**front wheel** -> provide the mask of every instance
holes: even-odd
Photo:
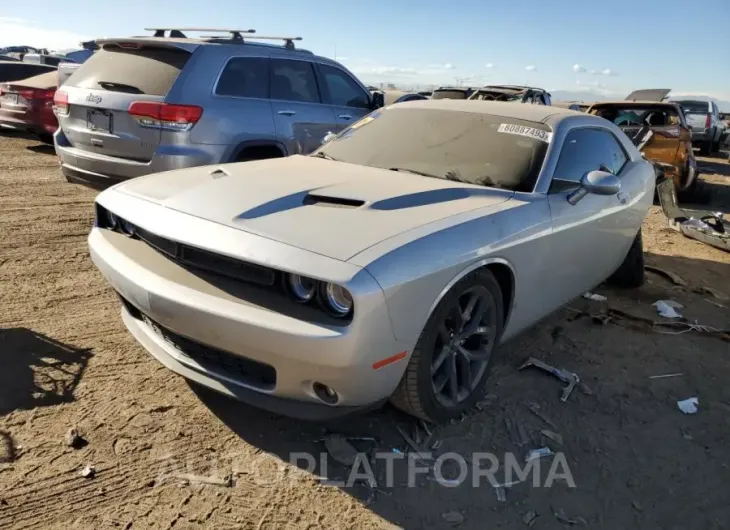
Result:
[[[609,283],[618,287],[627,288],[637,288],[643,285],[645,279],[644,264],[644,258],[642,234],[641,229],[636,236],[624,260],[618,268],[608,280]]]
[[[458,416],[473,406],[483,394],[492,356],[501,336],[504,320],[504,308],[501,288],[491,272],[486,269],[480,269],[469,274],[456,283],[438,304],[429,319],[414,349],[403,377],[391,398],[392,404],[410,414],[429,421],[441,422]]]

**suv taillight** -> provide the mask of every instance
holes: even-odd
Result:
[[[710,128],[712,123],[712,118],[711,114],[706,115],[705,128]]]
[[[60,90],[56,90],[53,97],[54,105],[54,112],[59,116],[64,116],[68,115],[69,111],[68,97],[67,93]]]
[[[130,104],[128,111],[142,127],[164,129],[178,131],[184,131],[188,130],[199,121],[203,113],[203,109],[199,106],[170,104],[154,102],[141,102],[137,101]]]

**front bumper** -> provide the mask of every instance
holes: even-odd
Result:
[[[337,327],[306,321],[264,308],[223,290],[157,252],[144,243],[104,229],[94,228],[89,237],[90,254],[95,264],[114,288],[134,310],[123,309],[124,322],[135,337],[151,354],[174,372],[212,389],[274,412],[311,419],[321,419],[376,406],[391,394],[401,378],[407,358],[375,371],[372,366],[377,361],[408,349],[406,345],[394,338],[382,291],[372,292],[360,299],[354,291],[356,311],[352,322],[348,326]],[[276,376],[274,384],[260,384],[221,365],[213,366],[186,355],[179,347],[164,338],[150,321],[203,347],[208,347],[232,356],[273,367]],[[338,400],[334,406],[318,398],[312,387],[314,381],[329,386],[337,392]]]

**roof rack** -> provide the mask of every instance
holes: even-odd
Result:
[[[154,37],[187,38],[184,32],[186,31],[201,32],[210,32],[231,33],[231,40],[242,41],[243,39],[242,34],[252,34],[257,31],[254,29],[239,29],[217,28],[176,27],[178,28],[143,28],[147,31],[154,31]],[[168,35],[165,34],[166,31],[170,31]]]
[[[231,37],[227,38],[216,36],[208,36],[200,37],[206,39],[231,41],[239,43],[243,43],[245,33],[245,39],[249,40],[253,39],[258,40],[279,40],[284,41],[285,48],[291,50],[295,50],[294,41],[301,41],[303,37],[273,36],[263,36],[255,35],[256,29],[250,29],[246,30],[238,29],[210,28],[191,28],[145,28],[145,31],[155,31],[153,37],[188,38],[183,31],[231,33]],[[164,33],[168,31],[168,36]]]

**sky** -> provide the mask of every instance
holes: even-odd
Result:
[[[146,34],[144,26],[176,26],[255,28],[259,34],[302,36],[301,46],[318,54],[337,59],[369,84],[389,82],[408,87],[449,84],[480,85],[493,83],[528,84],[550,90],[609,97],[624,97],[635,88],[672,88],[672,96],[703,95],[730,103],[730,0],[695,0],[690,3],[673,0],[522,0],[518,2],[490,2],[486,0],[371,0],[367,2],[306,0],[249,1],[245,0],[129,0],[110,2],[82,0],[34,0],[30,10],[25,2],[4,2],[0,14],[0,45],[28,45],[59,50],[78,47],[78,42],[92,38]]]

